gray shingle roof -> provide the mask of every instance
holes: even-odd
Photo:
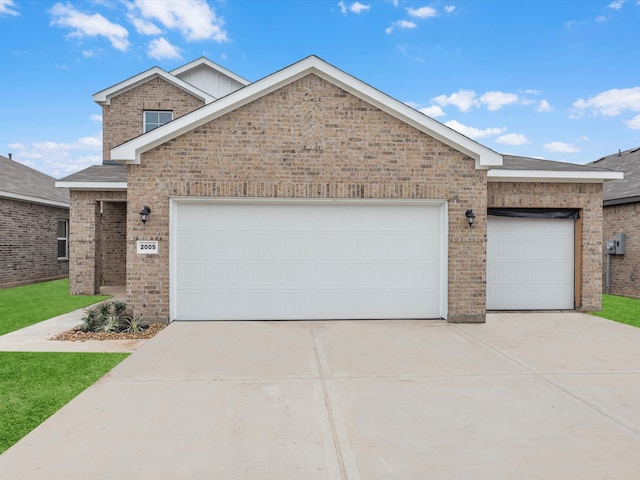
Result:
[[[612,170],[624,172],[624,179],[609,182],[604,185],[603,197],[605,206],[613,204],[640,202],[640,148],[632,149],[606,156],[589,164],[594,166],[603,167]]]
[[[67,188],[55,188],[55,178],[15,161],[0,155],[0,192],[6,192],[7,196],[11,197],[14,195],[21,197],[27,197],[37,203],[37,200],[41,200],[45,203],[56,202],[69,204],[69,192]]]
[[[502,166],[498,167],[492,167],[492,169],[521,170],[533,170],[556,171],[601,171],[605,172],[611,169],[591,165],[591,164],[584,165],[533,158],[510,155],[503,155],[504,162]]]
[[[80,183],[93,182],[108,182],[127,183],[127,169],[126,165],[114,164],[109,164],[107,165],[95,165],[70,175],[59,180],[61,182],[76,182]]]

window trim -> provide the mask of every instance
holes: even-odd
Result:
[[[171,110],[144,110],[143,113],[143,133],[147,133],[159,127],[168,123],[174,119],[174,112]],[[162,124],[158,124],[152,128],[148,129],[147,128],[147,114],[150,113],[168,113],[171,115],[171,119],[167,122]]]
[[[69,220],[58,220],[56,225],[57,229],[56,234],[57,232],[57,245],[56,243],[57,251],[57,255],[59,252],[60,244],[61,240],[65,242],[65,256],[62,257],[58,256],[57,257],[58,260],[68,260],[69,250],[69,229],[68,231],[69,224]],[[64,223],[65,233],[65,237],[60,237],[59,234],[60,223]]]

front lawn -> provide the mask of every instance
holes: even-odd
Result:
[[[0,335],[2,335],[86,306],[106,299],[111,297],[105,295],[89,296],[73,296],[69,294],[69,279],[51,281],[0,290]]]
[[[122,353],[60,353],[38,352],[0,352],[0,442],[0,454],[19,440],[128,356]]]
[[[603,294],[602,305],[602,311],[598,312],[592,312],[593,315],[638,327],[640,327],[640,299],[611,295]]]

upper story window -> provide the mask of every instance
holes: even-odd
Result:
[[[143,132],[146,133],[173,120],[173,111],[144,111],[144,121]]]
[[[60,259],[68,259],[68,222],[65,220],[59,220],[57,223],[57,235],[58,257]]]

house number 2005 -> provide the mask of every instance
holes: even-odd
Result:
[[[158,254],[158,241],[137,241],[137,254]]]

